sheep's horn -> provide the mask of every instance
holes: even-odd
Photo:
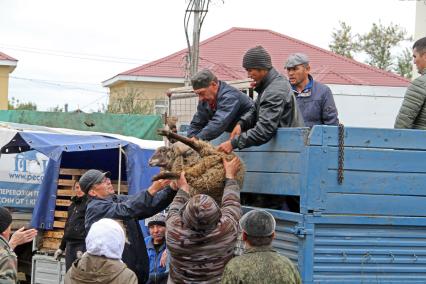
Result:
[[[165,129],[159,129],[158,128],[157,133],[162,136],[166,136],[169,139],[174,139],[183,143],[194,149],[194,150],[198,152],[201,150],[199,145],[192,140],[184,136],[182,136],[169,130]]]
[[[180,175],[179,173],[171,172],[160,172],[160,173],[152,177],[152,180],[153,182],[161,179],[179,179]]]

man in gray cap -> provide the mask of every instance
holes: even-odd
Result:
[[[199,139],[209,141],[215,139],[225,131],[231,132],[241,116],[250,110],[253,106],[252,100],[246,95],[237,89],[219,80],[208,68],[200,71],[191,78],[192,86],[199,99],[197,110],[191,122],[187,133],[189,137],[195,137]]]
[[[145,243],[147,250],[150,266],[149,279],[146,284],[163,284],[167,283],[169,266],[168,261],[168,257],[167,253],[165,236],[166,234],[166,218],[167,216],[163,213],[159,213],[145,220],[145,224],[147,225],[149,232],[150,236],[145,237]]]
[[[271,214],[264,210],[252,210],[244,215],[239,222],[242,229],[242,238],[245,243],[246,248],[244,254],[229,261],[225,268],[222,280],[223,284],[235,284],[239,283],[252,284],[257,283],[278,284],[301,284],[300,274],[294,264],[286,257],[281,255],[272,248],[272,241],[275,237],[275,229],[276,223],[274,218]]]
[[[308,56],[302,53],[296,53],[291,55],[290,55],[285,65],[293,92],[296,97],[299,108],[304,118],[305,126],[311,127],[315,125],[339,125],[338,113],[332,93],[329,87],[314,80],[310,72],[310,68]]]
[[[269,141],[275,134],[278,127],[304,127],[303,119],[297,106],[296,99],[292,94],[290,85],[286,77],[280,74],[272,67],[271,58],[268,52],[261,46],[257,46],[248,50],[243,58],[243,66],[247,71],[249,78],[253,79],[258,96],[255,102],[255,107],[241,117],[231,134],[230,139],[219,146],[219,149],[227,153],[231,152],[235,148],[241,149],[253,146],[261,145]]]
[[[149,274],[149,262],[143,235],[138,220],[150,217],[163,210],[170,204],[176,194],[176,190],[167,185],[171,182],[167,180],[160,180],[153,183],[147,190],[143,190],[133,196],[121,195],[116,195],[109,178],[110,173],[92,169],[86,172],[79,180],[81,188],[89,197],[85,218],[85,227],[88,232],[93,223],[103,218],[108,218],[122,220],[126,231],[127,240],[122,257],[123,262],[137,275],[139,283],[144,283],[148,280]]]

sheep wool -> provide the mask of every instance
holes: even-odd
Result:
[[[223,158],[229,161],[236,157],[236,153],[226,154],[217,150],[214,146],[207,142],[201,140],[191,141],[187,138],[176,134],[171,134],[167,130],[159,133],[170,138],[169,134],[174,136],[172,138],[188,145],[196,152],[190,155],[182,154],[187,152],[181,150],[182,147],[162,147],[155,152],[150,161],[150,166],[160,166],[165,169],[152,179],[169,178],[171,173],[176,179],[183,170],[190,187],[190,197],[199,194],[205,194],[211,196],[219,204],[221,204],[223,194],[223,190],[225,186],[225,173],[223,165]],[[241,166],[236,178],[241,189],[243,185],[245,170],[244,164],[241,160]],[[179,152],[176,148],[180,148]]]

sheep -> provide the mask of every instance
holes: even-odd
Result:
[[[152,167],[161,167],[162,171],[170,172],[172,171],[177,172],[181,172],[184,166],[192,166],[200,159],[200,155],[194,150],[188,146],[179,141],[174,143],[169,146],[163,146],[158,148],[150,159],[148,164]]]
[[[169,148],[161,147],[156,151],[150,160],[150,166],[162,166],[164,170],[152,178],[153,181],[160,179],[175,179],[179,178],[181,172],[185,170],[185,176],[190,186],[190,197],[199,194],[207,194],[214,198],[218,204],[221,204],[225,180],[225,173],[222,159],[230,160],[235,157],[235,153],[227,154],[219,151],[209,143],[201,140],[192,140],[186,137],[179,135],[168,130],[160,129],[157,134],[182,142],[192,148],[195,152],[190,152],[186,156],[179,152],[176,148],[183,148],[181,147]],[[238,171],[236,179],[240,186],[242,187],[245,170],[245,165],[241,162],[240,170]]]

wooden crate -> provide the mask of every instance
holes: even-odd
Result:
[[[83,169],[61,168],[60,171],[60,177],[58,180],[58,184],[56,204],[54,215],[54,221],[53,230],[44,231],[40,250],[51,252],[57,250],[59,247],[64,233],[64,229],[68,216],[68,208],[71,203],[71,197],[73,196],[73,192],[72,188],[73,186],[87,170]],[[120,194],[128,194],[128,189],[127,182],[122,180],[120,187]],[[118,181],[112,180],[111,182],[117,193]]]

